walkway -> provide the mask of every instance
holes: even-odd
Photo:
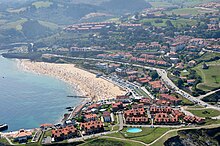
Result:
[[[217,90],[209,92],[207,94],[199,96],[199,97],[197,98],[202,99],[207,96],[211,95],[219,91],[220,91],[220,89],[217,89]]]

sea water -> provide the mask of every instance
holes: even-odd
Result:
[[[47,123],[56,123],[60,121],[67,110],[64,108],[71,106],[75,106],[81,102],[81,100],[74,98],[68,98],[67,95],[76,95],[76,92],[72,90],[70,86],[63,82],[54,78],[44,75],[39,75],[34,73],[28,72],[18,68],[17,63],[15,60],[0,57],[0,124],[5,123],[9,125],[9,131],[16,130],[23,128],[28,129],[32,128],[36,128],[40,126],[40,124]]]

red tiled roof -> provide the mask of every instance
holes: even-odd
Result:
[[[52,127],[53,125],[54,124],[44,123],[46,124],[41,124],[40,126],[41,128],[48,127]]]
[[[151,88],[162,88],[162,82],[160,81],[153,81],[151,82],[148,83],[153,87]]]
[[[166,94],[160,94],[160,97],[166,100],[173,101],[179,101],[179,99],[178,99],[174,96],[173,96]]]
[[[96,128],[94,129],[99,128],[103,127],[103,123],[100,121],[89,121],[91,122],[81,123],[80,124],[80,128],[91,129]]]
[[[136,122],[134,123],[139,122],[147,122],[148,120],[148,118],[146,117],[140,116],[142,117],[126,117],[126,121],[129,122]]]
[[[96,104],[93,104],[87,107],[89,108],[87,109],[98,108],[102,105],[100,104],[94,103]]]
[[[118,107],[122,105],[122,102],[118,102],[116,103],[112,103],[112,107]]]
[[[170,107],[161,107],[151,106],[150,108],[150,112],[159,113],[168,113],[172,112],[172,108]]]
[[[83,116],[87,119],[90,119],[97,118],[97,115],[95,114],[87,114]]]
[[[52,137],[60,137],[62,135],[68,135],[70,133],[76,133],[77,131],[77,129],[73,126],[67,126],[67,127],[54,130],[52,130]]]
[[[138,109],[133,109],[124,111],[124,113],[125,117],[130,116],[139,116],[143,115],[141,116],[145,115],[145,111],[144,108],[136,108]]]
[[[110,116],[110,112],[106,111],[104,112],[103,113],[103,117],[105,117]]]
[[[116,99],[129,99],[129,96],[122,95],[120,96],[116,96]]]

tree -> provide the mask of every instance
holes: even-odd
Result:
[[[170,20],[168,20],[165,22],[168,27],[174,27],[174,26]]]
[[[153,80],[157,79],[159,76],[157,72],[158,71],[151,71],[149,74]]]
[[[182,87],[182,86],[184,83],[182,79],[178,79],[177,81],[177,85],[178,87]]]

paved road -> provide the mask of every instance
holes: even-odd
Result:
[[[15,144],[11,142],[11,141],[7,136],[3,136],[8,142],[10,145],[15,145]]]
[[[151,67],[135,64],[131,64],[117,61],[101,59],[89,58],[72,57],[70,57],[59,55],[49,54],[47,55],[58,57],[74,59],[79,60],[85,60],[100,61],[104,61],[112,63],[116,63],[126,65],[131,65],[135,67],[138,67],[147,69],[152,70],[156,70],[158,74],[165,83],[165,84],[171,88],[177,93],[181,95],[191,101],[195,103],[195,102],[202,106],[204,106],[208,108],[212,108],[220,111],[220,108],[209,104],[203,101],[196,97],[192,96],[186,92],[180,89],[168,78],[167,73],[164,69],[162,69]]]
[[[141,88],[151,99],[155,99],[155,98],[145,87],[141,87]]]
[[[123,118],[123,114],[121,112],[118,114],[119,122],[119,131],[121,131],[122,130],[124,125]]]
[[[169,133],[176,131],[183,130],[195,129],[208,128],[212,128],[219,127],[220,125],[220,124],[216,124],[214,125],[209,125],[197,127],[182,128],[178,129],[170,130],[165,133],[155,140],[149,144],[148,143],[149,146],[152,145],[158,141],[163,137]]]
[[[178,125],[133,125],[126,124],[123,126],[132,127],[147,127],[152,128],[152,126],[155,128],[158,127],[163,128],[161,127],[166,128],[180,128],[186,126],[184,124]]]
[[[197,97],[195,97],[180,89],[168,78],[167,73],[165,70],[161,69],[157,69],[157,71],[162,80],[177,93],[181,95],[191,101],[195,103],[195,102],[202,106],[204,106],[208,108],[212,108],[220,111],[220,108],[209,104],[201,100]],[[206,94],[206,96],[210,95],[212,94]],[[204,95],[203,97],[205,97]]]
[[[220,125],[220,124],[217,124],[213,125],[207,125],[203,126],[195,127],[182,128],[170,130],[166,132],[162,135],[156,139],[152,142],[148,144],[147,144],[143,142],[129,139],[115,137],[107,136],[101,136],[104,138],[110,138],[118,140],[130,141],[139,143],[143,145],[148,146],[152,145],[158,141],[166,135],[172,132],[173,132],[181,130],[197,129],[206,128],[212,128],[219,127]]]
[[[219,91],[220,91],[220,89],[217,89],[217,90],[209,92],[207,94],[199,96],[199,97],[197,98],[202,99],[207,96],[211,95]]]
[[[142,144],[142,145],[147,146],[149,145],[147,144],[146,144],[143,142],[130,139],[120,138],[108,136],[101,136],[104,138],[110,138],[124,141],[128,142],[129,141]]]
[[[109,134],[115,133],[118,131],[111,131],[107,132],[104,132],[90,135],[85,135],[87,136],[79,137],[66,140],[68,141],[66,142],[70,143],[78,141],[84,141],[84,140],[93,138],[103,136]]]

